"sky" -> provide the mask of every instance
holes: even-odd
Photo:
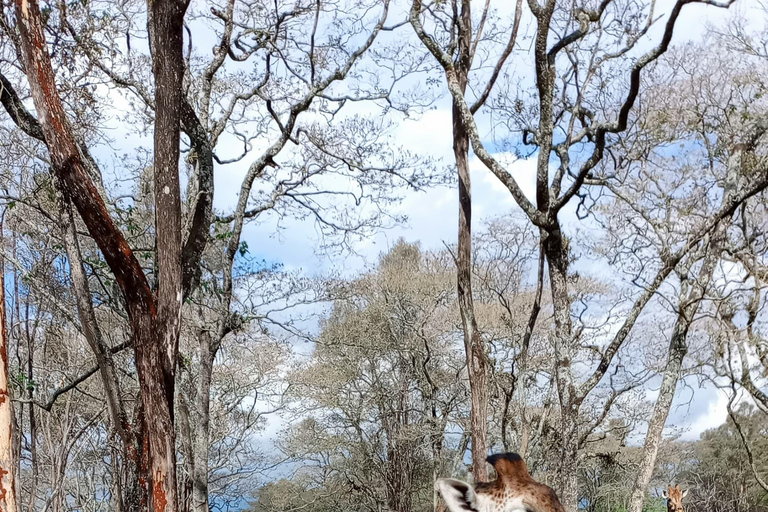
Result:
[[[354,245],[355,252],[341,258],[318,251],[318,234],[311,220],[290,223],[289,228],[276,232],[274,219],[245,227],[243,238],[260,258],[311,274],[340,270],[350,275],[368,268],[401,237],[410,242],[419,242],[425,250],[439,250],[456,242],[458,218],[457,209],[457,189],[453,186],[443,186],[421,191],[407,192],[401,203],[393,207],[392,213],[406,215],[406,223],[381,232]],[[450,102],[444,97],[437,101],[431,109],[419,116],[400,120],[393,129],[393,139],[404,148],[440,159],[448,166],[452,161]],[[670,415],[669,423],[686,427],[681,439],[694,440],[705,430],[721,424],[726,418],[727,397],[723,392],[708,386],[701,387],[691,379],[686,387],[679,386],[677,396]],[[473,155],[470,162],[474,201],[473,208],[476,228],[489,219],[519,210],[508,191]],[[694,4],[685,7],[672,44],[701,39],[709,24],[720,25],[728,18],[721,9]],[[228,212],[233,208],[246,166],[230,166],[215,175],[215,206],[219,211]],[[516,161],[512,155],[496,153],[496,157],[507,165],[527,196],[533,200],[535,162],[531,159]],[[114,123],[112,134],[123,150],[145,144],[149,141]],[[569,205],[563,215],[566,234],[577,226],[573,205]],[[730,10],[745,14],[757,6],[757,0],[746,0],[738,3]],[[266,433],[268,438],[279,432],[279,424],[272,424]],[[658,13],[668,12],[670,1],[660,1]],[[120,99],[115,98],[115,109],[125,108]],[[648,390],[648,398],[654,398],[653,388]],[[231,151],[237,153],[240,149],[233,146]],[[696,394],[691,401],[691,392]]]
[[[265,254],[288,265],[311,269],[315,268],[328,269],[341,263],[349,273],[361,270],[373,264],[381,253],[387,251],[400,237],[410,242],[419,242],[424,249],[438,250],[456,243],[458,218],[457,191],[454,186],[433,188],[426,191],[409,193],[397,208],[397,212],[408,216],[406,224],[382,232],[356,245],[357,255],[349,256],[342,262],[315,253],[312,246],[304,242],[314,236],[313,227],[306,225],[294,232],[282,234],[280,241],[265,248]],[[686,379],[686,386],[679,386],[667,423],[682,429],[681,440],[697,440],[702,432],[722,424],[726,420],[728,399],[726,393],[709,385],[700,385],[694,378]],[[433,109],[418,117],[402,121],[396,129],[395,137],[405,147],[413,151],[428,152],[448,163],[452,161],[450,104],[447,98],[442,98]],[[521,212],[506,188],[472,154],[470,164],[473,193],[473,215],[476,228],[489,219],[512,212]],[[685,7],[679,28],[675,33],[673,44],[698,40],[706,33],[708,25],[721,26],[728,19],[721,9],[694,4]],[[534,200],[535,164],[532,159],[516,161],[513,156],[496,154],[508,167],[529,199]],[[573,205],[569,205],[563,215],[566,232],[577,225]],[[756,0],[739,3],[730,9],[731,13],[746,14],[757,6]],[[247,237],[269,236],[272,228],[268,225],[247,231]],[[653,382],[647,392],[648,399],[655,399],[659,382]],[[222,190],[222,205],[226,200],[227,184],[216,182],[217,190]],[[661,7],[670,3],[660,2]]]

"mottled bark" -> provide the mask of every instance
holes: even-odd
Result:
[[[658,396],[645,438],[642,460],[634,483],[628,509],[629,512],[641,512],[645,501],[648,486],[654,470],[656,459],[664,428],[674,395],[676,385],[680,377],[682,363],[687,351],[686,337],[689,323],[681,312],[675,325],[670,341],[668,352],[668,359],[664,369],[662,381]]]
[[[579,407],[575,390],[571,365],[574,353],[572,334],[571,305],[568,286],[568,250],[559,227],[542,234],[543,240],[543,248],[548,264],[551,292],[553,304],[555,329],[554,342],[555,362],[554,373],[560,408],[560,462],[558,466],[558,494],[562,503],[568,512],[573,512],[577,509],[578,491],[577,473],[578,429],[577,423]]]
[[[667,362],[665,366],[657,400],[648,427],[639,468],[633,486],[628,508],[628,512],[642,512],[651,478],[654,470],[664,428],[674,396],[676,386],[681,376],[682,363],[688,350],[687,341],[687,334],[697,312],[720,255],[717,250],[718,244],[714,245],[705,259],[698,277],[693,283],[684,278],[681,288],[678,313],[670,339]]]
[[[458,177],[459,209],[458,242],[456,259],[458,304],[462,323],[471,399],[470,422],[473,478],[477,481],[488,481],[488,476],[485,459],[488,451],[487,440],[488,406],[489,397],[487,364],[483,342],[475,314],[471,283],[472,277],[472,209],[471,182],[468,157],[469,151],[469,138],[457,106],[455,104],[452,111],[453,127],[453,147]],[[472,32],[471,8],[469,0],[463,0],[459,21],[458,56],[456,63],[457,78],[463,93],[465,94],[472,60],[471,52]]]
[[[39,6],[35,0],[16,0],[16,13],[30,88],[51,160],[51,165],[63,194],[71,200],[103,254],[123,293],[130,321],[136,357],[144,419],[145,447],[147,451],[148,465],[143,481],[152,486],[147,505],[158,512],[176,510],[175,433],[173,423],[174,378],[179,332],[182,294],[180,193],[178,172],[181,83],[183,74],[182,33],[186,3],[177,1],[149,2],[149,19],[155,81],[155,200],[159,285],[156,301],[139,263],[121,232],[115,225],[88,172],[88,164],[81,151],[57,91],[54,75],[47,49]]]
[[[173,408],[175,396],[175,373],[178,350],[182,296],[181,233],[181,210],[179,172],[179,133],[184,65],[183,52],[183,18],[188,4],[184,1],[173,0],[163,1],[149,0],[148,5],[148,19],[155,85],[154,168],[156,240],[158,275],[157,309],[150,321],[137,323],[137,331],[143,332],[145,341],[136,345],[136,360],[144,409],[151,478],[150,506],[157,512],[165,511],[172,512],[177,510],[176,459]]]
[[[217,343],[211,343],[211,332],[201,329],[198,333],[198,345],[200,367],[197,376],[197,401],[196,406],[197,418],[194,424],[193,456],[194,460],[193,481],[193,509],[197,512],[208,512],[208,469],[210,426],[210,396],[213,365]]]
[[[196,289],[199,283],[201,271],[200,261],[210,236],[210,227],[213,220],[214,169],[213,156],[213,149],[207,133],[188,100],[183,97],[180,114],[183,127],[190,139],[194,155],[195,173],[189,184],[188,191],[189,211],[184,231],[184,239],[182,253],[182,273],[183,293],[184,299]]]
[[[550,159],[553,147],[555,78],[556,74],[554,52],[547,49],[552,19],[556,4],[555,0],[549,0],[534,12],[537,28],[534,46],[536,79],[539,105],[538,133],[537,137],[539,149],[537,163],[536,186],[536,209],[548,218],[548,226],[541,230],[542,246],[548,266],[555,324],[554,343],[554,376],[560,404],[560,460],[557,468],[558,476],[558,495],[567,512],[577,511],[578,493],[577,470],[578,433],[577,421],[579,406],[577,402],[571,366],[574,354],[571,313],[571,301],[568,282],[568,249],[562,233],[556,210],[551,209],[551,193],[549,179]],[[560,187],[555,179],[553,187]]]
[[[17,465],[14,456],[13,411],[9,388],[8,359],[8,344],[4,268],[4,260],[0,264],[0,512],[17,512],[16,485],[16,471]],[[2,240],[2,221],[0,221],[0,240]]]

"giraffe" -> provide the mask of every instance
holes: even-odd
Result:
[[[435,486],[443,497],[450,512],[565,512],[555,492],[549,487],[534,480],[530,475],[523,459],[517,453],[505,453],[490,456],[486,459],[496,470],[497,476],[495,481],[477,483],[473,486],[462,481],[446,478],[437,480]]]
[[[683,498],[688,494],[688,490],[682,490],[678,483],[674,488],[670,484],[667,490],[662,491],[663,497],[667,499],[667,512],[684,512],[684,508],[682,502]]]

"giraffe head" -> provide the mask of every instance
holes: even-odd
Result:
[[[682,502],[683,498],[688,494],[688,490],[682,490],[678,484],[673,488],[670,484],[667,490],[663,490],[663,495],[667,500],[667,508],[668,512],[684,512],[684,508]]]
[[[450,512],[565,512],[553,490],[546,485],[538,483],[530,476],[525,463],[519,455],[512,453],[492,455],[487,460],[496,469],[497,477],[495,481],[477,483],[473,486],[462,481],[451,479],[438,479],[435,485],[445,501]]]

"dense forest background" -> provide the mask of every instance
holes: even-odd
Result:
[[[523,455],[534,477],[556,489],[567,512],[663,512],[661,490],[675,483],[687,490],[686,512],[766,512],[768,503],[768,10],[757,0],[414,1],[376,0],[58,1],[0,0],[0,227],[4,305],[0,381],[0,511],[91,511],[426,512],[442,506],[433,481],[445,476],[481,481],[492,478],[486,454],[512,450]]]

